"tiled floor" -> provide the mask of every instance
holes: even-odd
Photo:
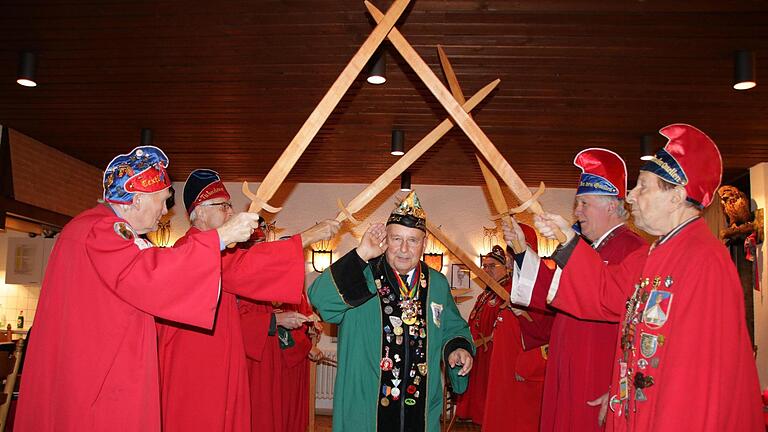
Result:
[[[328,416],[324,416],[318,415],[316,418],[316,432],[331,432],[332,417]],[[480,426],[472,423],[466,422],[457,423],[451,428],[451,432],[460,432],[481,431]]]

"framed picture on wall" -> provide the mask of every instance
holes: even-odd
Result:
[[[470,288],[471,273],[467,266],[463,264],[452,264],[451,270],[451,289],[466,289]]]
[[[41,282],[43,274],[44,248],[44,243],[42,238],[13,237],[8,239],[5,284],[35,284]]]

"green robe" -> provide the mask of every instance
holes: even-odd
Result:
[[[381,362],[388,332],[382,299],[380,281],[374,279],[373,265],[380,269],[384,266],[391,272],[383,256],[372,260],[367,265],[353,250],[328,268],[309,288],[309,298],[324,320],[339,325],[338,350],[338,365],[334,396],[333,431],[376,432],[382,397],[382,383],[387,382],[390,375],[382,376]],[[467,323],[459,314],[445,276],[420,262],[420,267],[425,274],[427,283],[420,296],[423,300],[423,319],[426,323],[426,384],[419,385],[425,419],[409,419],[404,430],[440,431],[439,421],[442,410],[443,381],[440,371],[440,362],[455,348],[464,348],[475,353]],[[458,377],[459,366],[448,370],[454,392],[461,393],[467,388],[468,376]],[[406,383],[401,384],[402,397],[406,398]],[[424,422],[414,427],[414,422]]]

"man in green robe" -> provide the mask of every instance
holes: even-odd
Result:
[[[337,378],[335,385],[333,427],[334,432],[371,432],[376,431],[439,432],[443,387],[440,365],[444,359],[454,392],[461,393],[466,389],[469,371],[472,367],[474,348],[467,323],[459,314],[444,275],[430,268],[420,260],[426,244],[426,219],[416,194],[412,191],[391,214],[386,224],[373,224],[365,233],[359,246],[330,266],[309,288],[309,298],[324,320],[339,325]]]

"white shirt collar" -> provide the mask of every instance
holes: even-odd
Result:
[[[619,227],[623,226],[624,224],[623,222],[615,226],[602,235],[598,240],[592,243],[592,248],[597,249],[606,238],[606,237]]]

